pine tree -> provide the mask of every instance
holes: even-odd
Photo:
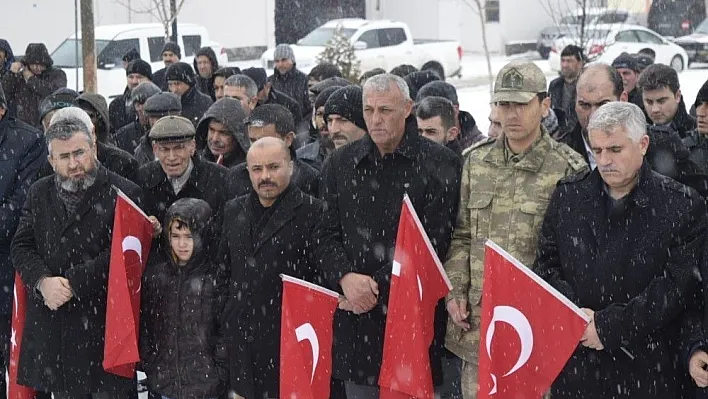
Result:
[[[335,29],[333,36],[327,43],[325,49],[317,58],[318,63],[328,62],[338,66],[342,73],[343,77],[354,83],[358,83],[360,72],[360,61],[356,58],[355,51],[348,37],[343,34],[343,29],[342,25],[338,25]]]

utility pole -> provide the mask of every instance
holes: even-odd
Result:
[[[177,20],[177,0],[170,0],[170,13],[172,20],[172,30],[171,41],[175,43],[178,43]]]
[[[85,93],[97,93],[97,69],[95,49],[94,15],[93,10],[93,0],[80,0],[81,26],[83,69],[83,89]]]

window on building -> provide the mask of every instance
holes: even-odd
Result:
[[[487,23],[496,22],[500,22],[500,0],[486,0],[484,8],[485,8],[485,18]]]
[[[162,50],[164,46],[165,41],[165,37],[148,37],[148,43],[150,55],[150,62],[157,62],[162,61]]]

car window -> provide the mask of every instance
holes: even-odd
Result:
[[[184,56],[186,57],[193,56],[201,47],[201,35],[183,35],[184,51]]]
[[[367,49],[378,48],[380,47],[379,34],[377,30],[371,30],[362,34],[358,40],[367,43]]]
[[[658,44],[662,44],[664,43],[662,39],[653,34],[649,32],[643,31],[635,31],[639,38],[639,41],[643,43]]]
[[[598,16],[594,23],[599,24],[610,24],[623,23],[627,21],[628,14],[624,13],[611,12],[604,14]]]
[[[100,53],[97,60],[97,66],[104,68],[109,65],[113,66],[110,68],[118,67],[122,67],[122,59],[125,54],[132,49],[134,49],[141,53],[139,39],[136,38],[132,39],[115,40],[108,43],[104,49]]]
[[[631,30],[626,30],[628,31],[623,31],[618,33],[615,38],[617,42],[626,42],[635,43],[639,41],[635,33],[635,31]]]
[[[150,62],[158,62],[162,60],[162,51],[165,42],[165,38],[161,36],[162,37],[149,37],[148,42],[150,57]]]
[[[379,34],[379,42],[381,47],[400,45],[406,41],[406,36],[405,32],[403,28],[387,28],[378,30]]]

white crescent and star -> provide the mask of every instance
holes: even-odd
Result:
[[[320,351],[319,341],[316,333],[313,327],[310,323],[305,323],[295,329],[296,336],[299,343],[305,340],[309,341],[311,347],[313,362],[312,361],[311,383],[313,382],[315,373],[317,366],[319,358],[319,349]]]
[[[512,326],[520,338],[521,346],[521,350],[519,356],[515,365],[506,373],[502,377],[508,376],[519,370],[529,359],[532,353],[534,341],[533,331],[529,322],[525,315],[516,308],[509,306],[496,306],[493,311],[493,316],[486,333],[486,351],[491,360],[491,345],[494,335],[496,322],[503,322]],[[493,394],[497,392],[497,377],[492,373],[493,387],[489,394]]]
[[[122,251],[124,254],[129,251],[135,251],[139,257],[139,260],[142,266],[143,261],[142,258],[142,243],[137,237],[133,236],[126,236],[122,242]],[[140,292],[141,288],[141,282],[136,291],[136,293]]]

